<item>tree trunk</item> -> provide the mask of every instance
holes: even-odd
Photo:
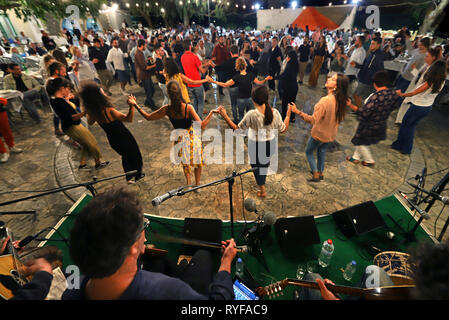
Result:
[[[447,5],[449,5],[449,0],[442,0],[438,6],[428,14],[424,20],[422,27],[420,29],[420,34],[425,34],[428,32],[433,32],[438,26],[441,22],[444,17],[445,13],[444,10]]]

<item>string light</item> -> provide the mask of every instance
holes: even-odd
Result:
[[[149,5],[148,1],[146,4],[147,8]]]
[[[129,8],[130,6],[130,4],[128,3],[126,3],[126,7]]]
[[[260,9],[260,5],[261,4],[257,3],[254,5],[256,10],[259,10]]]
[[[140,4],[136,3],[136,7],[139,7],[139,5]]]
[[[241,8],[246,9],[246,5],[242,5],[244,6]]]
[[[294,10],[296,8],[298,4],[297,1],[293,1],[291,4],[291,6]]]

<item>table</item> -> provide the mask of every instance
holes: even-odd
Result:
[[[409,62],[405,60],[390,60],[384,62],[384,67],[387,71],[388,70],[399,72],[403,72],[402,71],[407,64]]]
[[[16,112],[20,112],[22,105],[22,101],[24,97],[23,93],[19,91],[15,90],[0,90],[0,97],[8,100],[8,104],[10,104]]]

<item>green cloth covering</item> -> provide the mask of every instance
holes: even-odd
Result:
[[[402,233],[392,220],[386,216],[387,212],[401,225],[404,230],[412,229],[417,221],[411,221],[412,216],[393,195],[375,202],[376,206],[384,219],[386,227],[380,228],[364,235],[347,239],[336,226],[332,215],[319,216],[315,219],[321,243],[309,246],[298,246],[294,254],[282,252],[278,245],[274,229],[261,240],[261,247],[270,271],[268,272],[262,263],[254,254],[237,253],[243,260],[247,269],[258,285],[264,286],[286,278],[296,278],[296,271],[298,264],[306,265],[308,261],[317,260],[321,250],[322,242],[328,239],[332,239],[335,249],[330,265],[326,268],[319,268],[316,272],[331,280],[337,285],[358,286],[362,275],[366,267],[373,263],[373,257],[381,251],[392,251],[407,252],[410,246],[417,245],[416,241],[405,245]],[[152,241],[152,232],[156,232],[166,235],[182,237],[184,220],[149,215],[145,216],[150,219],[150,226],[147,230],[147,243],[152,243],[158,248],[168,250],[168,257],[176,262],[181,251],[182,244]],[[72,263],[67,245],[61,241],[61,235],[65,238],[69,239],[70,229],[78,212],[93,198],[86,194],[77,205],[73,206],[71,214],[61,220],[57,227],[58,232],[51,233],[45,245],[55,245],[63,251],[63,260],[64,268]],[[352,260],[357,261],[357,270],[351,282],[346,281],[341,270]],[[244,229],[253,225],[253,223],[244,224],[244,222],[234,222],[234,229],[237,245],[243,245],[244,241],[241,234]],[[432,241],[429,235],[419,226],[415,233],[417,241]],[[222,235],[223,240],[229,239],[231,235],[230,221],[223,222]],[[289,287],[284,290],[282,299],[292,299],[294,287]],[[215,254],[216,258],[216,267],[218,271],[221,252],[217,249]],[[386,234],[389,230],[395,234],[394,240],[389,239]]]

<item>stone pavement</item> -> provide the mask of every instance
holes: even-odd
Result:
[[[259,211],[273,211],[277,217],[327,214],[369,200],[378,200],[393,193],[398,189],[409,192],[404,184],[407,178],[414,177],[426,164],[429,173],[449,167],[447,142],[449,137],[447,115],[441,117],[441,111],[436,110],[418,127],[416,143],[412,156],[404,156],[388,147],[396,137],[398,129],[393,122],[397,112],[390,116],[387,139],[371,149],[377,162],[374,169],[352,164],[345,160],[346,155],[352,155],[354,148],[350,142],[357,126],[355,115],[349,113],[340,128],[336,143],[327,153],[324,181],[314,184],[307,181],[310,177],[308,164],[304,152],[311,126],[298,119],[290,127],[287,132],[279,137],[278,173],[267,177],[267,198],[261,200],[256,196],[257,186],[251,173],[236,179],[233,189],[234,220],[253,220],[257,216],[242,209],[242,199],[251,198],[256,200]],[[212,218],[229,220],[229,200],[227,183],[202,189],[197,193],[191,193],[170,199],[157,207],[151,206],[151,200],[157,196],[184,185],[185,181],[181,166],[170,162],[170,151],[173,143],[169,141],[172,126],[168,119],[148,122],[136,112],[133,123],[126,125],[136,138],[144,159],[145,180],[135,185],[128,185],[123,178],[100,183],[95,186],[98,192],[114,187],[121,187],[138,192],[147,213],[178,218]],[[89,128],[98,140],[104,159],[111,161],[111,166],[99,171],[78,172],[78,150],[53,135],[51,115],[46,113],[43,125],[21,124],[15,135],[18,146],[25,149],[24,153],[12,156],[8,163],[0,165],[0,202],[21,197],[25,194],[1,194],[8,191],[45,189],[90,181],[95,177],[99,179],[122,174],[121,159],[109,146],[105,133],[97,124]],[[46,227],[53,226],[72,204],[85,190],[78,188],[62,193],[0,208],[6,210],[37,209],[36,217],[7,216],[1,217],[20,238]],[[211,164],[203,167],[201,183],[207,183],[226,177],[234,171],[239,172],[247,170],[249,166],[246,161],[243,165],[225,164]],[[321,76],[317,89],[300,86],[296,104],[307,113],[312,113],[314,104],[326,93],[322,88],[325,76]],[[215,88],[207,92],[205,111],[223,104],[231,115],[229,96],[220,96]],[[120,95],[117,83],[112,89],[114,102],[120,112],[127,112],[126,97]],[[218,128],[222,134],[228,125],[216,114],[207,128]],[[433,232],[433,225],[442,207],[438,202],[431,211],[432,220],[426,221],[426,226]],[[138,85],[127,87],[127,92],[133,93],[143,105],[144,91]],[[425,187],[429,188],[443,176],[444,172],[429,177]],[[438,234],[449,213],[445,210],[438,221],[436,229]],[[156,84],[155,102],[161,103],[163,98]]]

